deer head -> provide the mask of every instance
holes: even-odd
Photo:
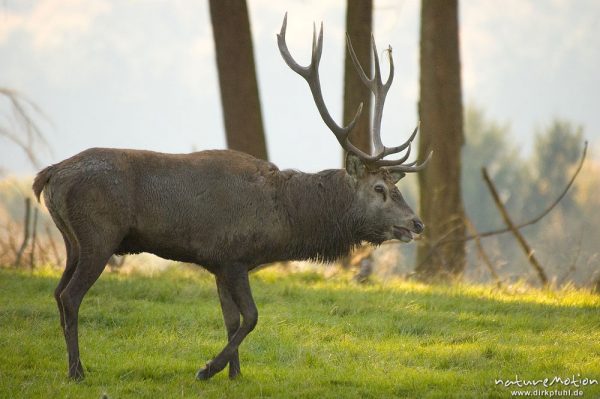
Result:
[[[408,243],[412,238],[412,233],[420,234],[425,226],[404,200],[396,184],[405,174],[419,171],[423,169],[431,157],[431,151],[425,161],[420,164],[415,162],[405,163],[409,157],[412,143],[419,129],[418,124],[406,142],[394,147],[384,146],[381,139],[380,129],[386,95],[392,83],[394,74],[394,66],[390,46],[388,50],[390,70],[387,81],[383,84],[375,39],[371,36],[374,61],[374,74],[372,78],[367,77],[357,58],[350,39],[347,34],[347,46],[355,68],[361,80],[374,95],[374,113],[370,131],[372,151],[367,153],[353,145],[349,140],[349,136],[362,112],[363,102],[359,105],[353,120],[346,126],[339,126],[329,114],[322,95],[318,69],[322,53],[323,39],[323,23],[317,37],[316,28],[313,24],[313,35],[311,63],[307,66],[301,66],[294,60],[289,51],[285,39],[287,16],[286,12],[280,32],[277,36],[279,49],[284,60],[291,69],[305,79],[308,84],[319,113],[328,128],[332,131],[340,145],[346,152],[346,170],[354,183],[358,205],[363,212],[369,241],[376,243],[395,238]],[[402,152],[406,151],[399,159],[384,159],[390,155]]]

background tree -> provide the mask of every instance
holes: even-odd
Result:
[[[543,207],[544,200],[554,197],[567,183],[570,177],[571,168],[577,163],[581,155],[581,148],[583,140],[583,131],[581,126],[577,127],[568,121],[555,118],[545,130],[536,133],[534,146],[535,150],[532,169],[537,172],[532,186],[533,190],[530,200],[530,210],[534,212]],[[575,204],[574,196],[569,196],[562,201],[561,206],[564,211],[574,211]]]
[[[463,271],[465,259],[465,244],[461,242],[445,245],[434,252],[430,251],[430,245],[443,238],[462,238],[465,234],[464,213],[461,192],[461,148],[463,144],[463,124],[458,22],[458,0],[441,1],[433,0],[422,0],[420,55],[420,95],[419,112],[422,125],[419,146],[419,157],[424,160],[429,150],[434,150],[434,156],[426,169],[419,174],[420,192],[420,214],[426,226],[424,243],[418,247],[416,271],[421,278],[429,278],[436,275],[446,274],[457,275]]]
[[[508,124],[502,124],[487,119],[484,111],[471,105],[465,109],[464,130],[466,141],[462,151],[462,160],[461,183],[464,203],[467,215],[479,231],[492,230],[504,224],[491,198],[488,190],[481,177],[481,168],[486,167],[496,185],[501,189],[502,200],[511,214],[517,219],[522,219],[522,211],[528,196],[528,187],[531,183],[531,173],[525,162],[520,157],[518,149],[510,140],[511,134]]]
[[[583,141],[583,129],[568,121],[556,119],[536,133],[533,148],[523,158],[513,142],[508,124],[500,124],[487,118],[482,110],[469,106],[465,112],[465,127],[466,144],[463,149],[462,182],[463,197],[469,218],[480,231],[494,230],[504,225],[486,187],[481,180],[481,167],[486,166],[510,215],[515,222],[522,222],[530,219],[548,207],[565,187],[580,160]],[[537,223],[521,230],[550,278],[559,285],[571,280],[577,284],[588,284],[599,276],[597,240],[599,233],[597,189],[598,164],[588,157],[575,184],[552,212]],[[485,238],[482,242],[485,251],[496,267],[502,279],[528,278],[533,282],[537,282],[536,274],[527,266],[527,257],[519,250],[512,234],[503,234]],[[472,241],[467,245],[469,266],[465,271],[468,277],[478,281],[490,275],[484,268]]]
[[[344,83],[343,116],[344,126],[352,121],[359,103],[363,102],[363,109],[362,114],[350,136],[351,142],[360,149],[366,152],[371,152],[370,135],[369,131],[371,115],[371,92],[361,81],[356,71],[346,45],[345,56]],[[352,42],[357,57],[367,76],[371,76],[371,43],[373,8],[373,0],[347,0],[346,30]]]
[[[531,173],[526,162],[521,158],[517,147],[511,140],[510,127],[508,123],[502,124],[487,118],[483,110],[474,106],[470,106],[465,108],[464,131],[466,141],[462,151],[462,190],[466,215],[479,232],[493,230],[505,225],[482,178],[481,168],[485,166],[497,187],[503,202],[516,221],[526,220],[528,215],[524,214],[523,210],[527,200],[531,183]],[[525,272],[522,254],[515,246],[514,236],[508,234],[483,239],[481,243],[486,254],[496,268],[500,269],[502,277],[509,271],[506,262],[517,264],[519,273]],[[469,265],[465,272],[469,279],[479,280],[492,277],[484,265],[474,241],[467,243],[468,261]],[[516,248],[507,252],[506,248]]]
[[[368,153],[371,153],[370,123],[371,119],[371,92],[361,81],[354,66],[347,45],[345,47],[344,84],[343,107],[343,122],[345,126],[351,122],[355,115],[358,106],[362,101],[363,105],[362,113],[349,137],[352,143],[360,149]],[[373,0],[348,0],[346,10],[346,31],[351,40],[357,57],[367,76],[371,76],[371,44],[373,9]],[[356,264],[369,265],[358,272],[364,275],[360,278],[366,281],[372,270],[370,256],[372,248],[368,246],[359,248],[355,251],[342,259],[341,265],[346,268]],[[345,151],[341,163],[345,163]],[[363,259],[367,262],[361,263]]]
[[[224,122],[228,148],[243,151],[259,158],[268,159],[256,75],[252,41],[248,11],[245,0],[209,0],[210,10],[220,86]]]

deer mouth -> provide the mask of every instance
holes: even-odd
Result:
[[[406,243],[410,242],[413,238],[412,232],[406,228],[398,226],[394,226],[393,229],[394,237],[399,240]]]

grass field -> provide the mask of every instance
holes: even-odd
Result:
[[[105,394],[111,398],[164,398],[187,397],[213,398],[292,397],[338,398],[379,398],[392,397],[427,398],[510,397],[514,388],[495,384],[495,380],[538,380],[573,377],[582,385],[585,378],[600,380],[600,297],[578,290],[540,291],[519,287],[500,289],[489,286],[431,286],[402,281],[358,287],[343,277],[327,279],[312,273],[286,274],[277,269],[267,269],[252,275],[253,292],[260,311],[259,324],[240,348],[243,377],[230,382],[225,371],[207,382],[194,381],[195,372],[225,345],[225,334],[213,278],[200,270],[177,266],[154,276],[126,276],[105,273],[86,296],[80,314],[80,338],[82,359],[88,375],[81,384],[66,380],[66,353],[52,292],[59,278],[58,272],[40,271],[33,274],[0,269],[0,397],[98,398]],[[600,398],[599,384],[576,387],[572,383],[536,389],[582,391],[585,398]]]

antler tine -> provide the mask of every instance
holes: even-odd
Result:
[[[287,14],[286,12],[283,22],[281,30],[277,37],[279,50],[286,64],[295,72],[304,78],[307,82],[318,110],[324,122],[333,133],[343,149],[354,154],[367,162],[371,162],[377,159],[357,148],[349,141],[348,136],[350,132],[354,127],[362,111],[363,103],[359,105],[356,113],[352,121],[345,127],[340,126],[334,121],[326,107],[322,94],[318,68],[322,54],[323,36],[323,24],[321,23],[320,31],[317,40],[316,33],[316,28],[313,24],[313,35],[312,56],[311,63],[305,67],[298,64],[293,58],[290,53],[285,40],[285,36],[287,25]]]
[[[278,42],[278,46],[283,59],[286,63],[292,70],[300,75],[306,79],[309,73],[309,67],[304,67],[298,64],[293,58],[290,53],[288,49],[285,41],[285,37],[287,26],[287,13],[286,11],[280,33],[277,36]]]
[[[381,78],[381,73],[379,59],[375,40],[373,34],[371,34],[371,46],[374,58],[374,75],[372,80],[376,81],[378,87],[381,87],[383,84]]]
[[[394,64],[392,54],[392,49],[391,45],[388,45],[388,49],[384,50],[388,52],[388,59],[390,67],[389,72],[388,79],[385,84],[384,87],[386,87],[386,90],[388,90],[392,83],[394,76]]]
[[[348,49],[354,66],[362,82],[366,86],[370,89],[371,88],[372,80],[367,77],[357,57],[352,45],[350,37],[348,33],[346,33],[346,40]]]
[[[375,162],[380,160],[388,154],[394,153],[400,151],[395,151],[395,147],[389,149],[382,144],[380,133],[381,122],[386,95],[391,85],[393,78],[394,67],[391,53],[389,58],[390,64],[390,74],[384,86],[381,77],[381,73],[379,59],[375,42],[373,35],[371,36],[372,48],[374,59],[374,72],[373,77],[369,79],[366,75],[360,63],[357,58],[350,39],[349,35],[347,35],[347,44],[350,55],[355,68],[362,81],[371,91],[375,98],[373,122],[371,129],[371,139],[373,143],[375,154],[370,157],[372,159],[368,162]]]
[[[408,173],[415,172],[417,172],[425,168],[425,167],[430,160],[433,154],[433,151],[430,151],[426,159],[422,163],[415,166],[411,166],[417,163],[416,162],[416,161],[412,163],[404,165],[399,165],[387,167],[386,169],[392,171],[396,171]]]
[[[406,153],[400,158],[396,160],[388,160],[382,159],[374,163],[374,166],[379,167],[389,166],[400,165],[407,165],[403,163],[409,158],[411,151],[411,144],[413,143],[409,143],[407,149]]]
[[[311,65],[314,65],[314,68],[317,69],[319,65],[322,54],[323,40],[323,23],[321,22],[319,34],[316,40],[316,27],[313,22],[313,37],[312,54]]]
[[[402,151],[410,147],[420,128],[420,120],[407,141],[400,145],[395,147],[384,147],[384,150],[380,160],[376,161],[377,166],[389,166],[396,165],[400,164],[406,160],[406,155],[401,158],[397,160],[383,160],[383,158],[389,155],[397,153]]]

